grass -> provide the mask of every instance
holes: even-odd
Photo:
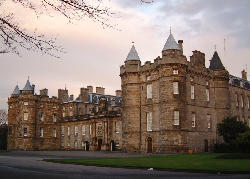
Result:
[[[246,154],[238,154],[209,154],[194,154],[193,155],[185,154],[172,155],[156,156],[125,158],[97,158],[75,159],[45,159],[45,161],[51,162],[62,163],[66,163],[82,165],[101,166],[114,167],[145,168],[149,168],[169,170],[195,171],[198,172],[216,172],[221,171],[219,172],[240,173],[250,173],[250,159],[241,159]]]

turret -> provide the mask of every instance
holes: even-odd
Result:
[[[120,74],[122,83],[121,85],[122,89],[123,106],[122,121],[122,132],[123,130],[122,137],[122,142],[123,150],[129,152],[139,152],[141,143],[140,130],[140,122],[141,118],[140,113],[140,94],[141,96],[140,89],[141,89],[139,71],[141,66],[141,62],[138,54],[133,44],[132,47],[125,61],[125,65],[121,66]]]
[[[17,96],[21,93],[20,92],[18,85],[17,84],[12,94],[10,95],[13,96]]]
[[[29,77],[24,87],[21,91],[22,94],[34,94],[35,85],[33,85],[31,86],[29,79]]]

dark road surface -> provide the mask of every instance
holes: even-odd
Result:
[[[250,179],[250,175],[238,174],[219,174],[193,173],[183,172],[153,171],[149,171],[145,169],[135,169],[113,168],[104,167],[84,166],[79,165],[65,164],[51,163],[42,161],[42,159],[47,158],[71,158],[104,157],[132,157],[137,155],[133,155],[121,153],[98,152],[58,151],[41,151],[37,152],[6,152],[0,153],[0,179],[7,179],[11,178],[26,179],[65,179],[76,179],[80,178],[87,179],[96,179],[94,178],[106,179],[110,178],[119,179],[142,178],[140,179],[155,178],[198,178],[202,179],[205,178],[210,179],[214,178],[237,179]]]

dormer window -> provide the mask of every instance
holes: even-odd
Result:
[[[178,74],[178,70],[177,69],[173,69],[173,74],[176,75]]]
[[[24,102],[24,105],[27,106],[28,104],[28,102]]]
[[[147,76],[147,81],[150,81],[151,79],[151,75]]]

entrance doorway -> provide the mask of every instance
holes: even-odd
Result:
[[[97,150],[101,150],[102,143],[102,139],[98,139],[98,143]]]
[[[84,149],[85,151],[89,151],[89,143],[90,142],[86,141],[84,143]]]
[[[205,152],[208,152],[208,140],[206,138],[204,141],[204,146]]]
[[[147,153],[152,153],[152,139],[153,138],[149,137],[147,139]]]

